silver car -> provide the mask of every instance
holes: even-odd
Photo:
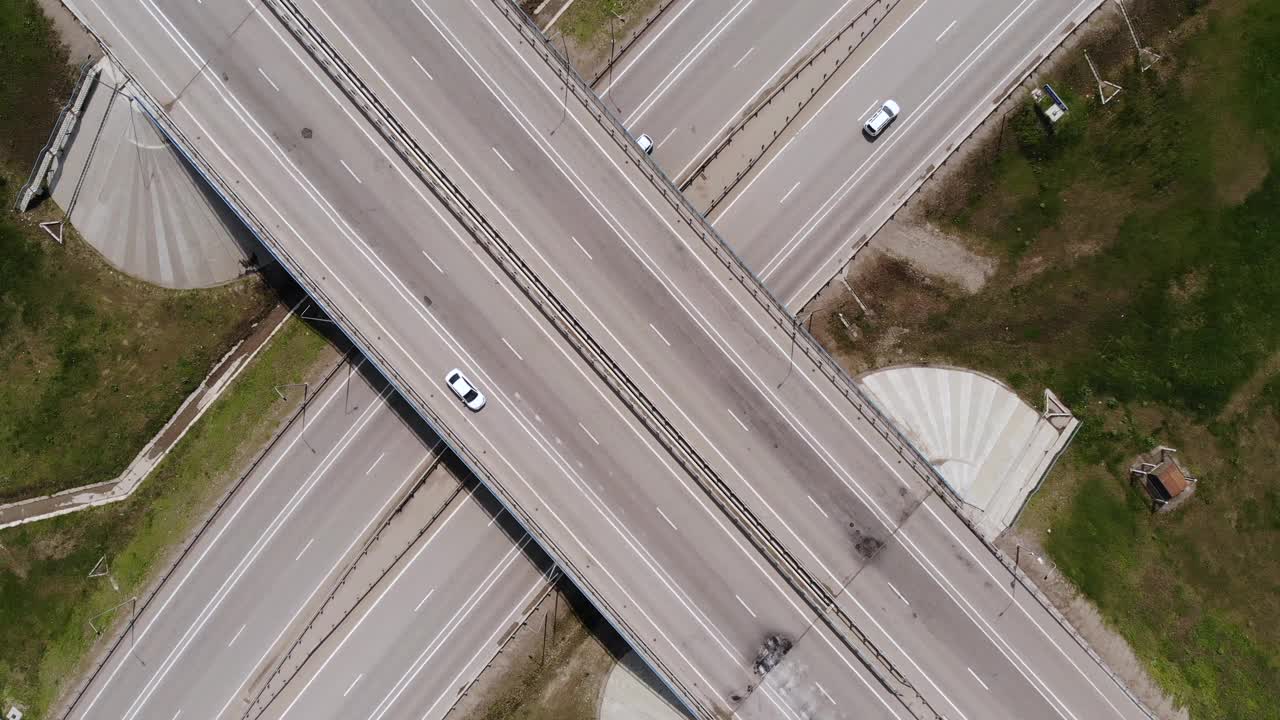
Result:
[[[879,136],[890,123],[899,115],[900,111],[899,105],[893,100],[886,100],[880,109],[868,119],[864,125],[864,133],[870,138],[875,138]]]
[[[471,411],[479,411],[485,406],[486,400],[485,396],[472,385],[470,381],[462,374],[460,370],[455,368],[448,373],[445,378],[447,385],[464,403]]]

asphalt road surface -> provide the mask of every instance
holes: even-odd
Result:
[[[903,0],[836,78],[839,90],[801,115],[757,168],[713,214],[714,225],[781,300],[794,310],[804,306],[852,257],[854,249],[881,226],[936,165],[950,153],[1021,77],[1099,4],[1098,0],[992,0],[963,4],[932,0]],[[860,131],[866,119],[887,99],[897,100],[902,115],[873,142]]]
[[[905,711],[728,524],[655,439],[439,204],[273,18],[247,6],[92,0],[75,8],[154,94],[237,195],[289,250],[296,268],[308,274],[419,409],[440,415],[486,479],[665,678],[701,713],[734,707],[743,716],[905,717]],[[715,260],[581,104],[563,100],[562,85],[489,2],[427,3],[420,0],[398,7],[300,6],[378,96],[706,463],[816,578],[844,592],[838,602],[936,709],[957,717],[1140,717],[1139,711],[1032,599],[1010,592],[997,563],[901,462],[893,449]],[[797,678],[759,683],[752,664],[763,637],[780,632],[800,640],[785,660]],[[451,366],[462,366],[491,398],[489,408],[473,416],[442,389],[439,377]]]
[[[787,75],[807,54],[863,9],[869,0],[811,0],[783,5],[765,0],[688,0],[672,5],[595,87],[633,134],[648,133],[656,143],[654,158],[674,178],[680,178],[722,138],[758,97]]]

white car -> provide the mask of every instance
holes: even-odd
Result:
[[[449,387],[464,403],[471,411],[479,411],[485,406],[486,400],[485,396],[472,385],[463,375],[460,370],[455,368],[448,373],[445,377],[446,382]]]
[[[884,130],[900,114],[900,107],[894,100],[887,100],[878,111],[869,118],[864,125],[864,133],[870,138],[877,138]]]
[[[637,144],[644,153],[648,155],[651,155],[654,148],[654,144],[650,136],[646,134],[641,134],[636,139]]]

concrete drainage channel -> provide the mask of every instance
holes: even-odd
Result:
[[[928,702],[836,603],[834,594],[809,571],[728,486],[574,316],[422,148],[337,51],[291,0],[267,0],[266,5],[441,201],[602,379],[664,446],[753,545],[769,561],[873,676],[917,718],[941,718]],[[686,702],[697,703],[693,695],[645,644],[640,636],[626,625],[620,614],[610,608],[608,615],[622,633],[674,687],[680,687]],[[714,717],[716,712],[700,705],[695,708],[703,717]],[[513,8],[503,0],[494,3],[506,13]],[[588,588],[578,572],[573,579]],[[591,593],[595,601],[602,602],[598,593]]]

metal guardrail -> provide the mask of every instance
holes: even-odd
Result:
[[[21,213],[26,211],[42,184],[56,149],[66,131],[65,125],[72,117],[77,115],[84,99],[83,95],[88,86],[86,81],[92,73],[96,78],[95,63],[90,59],[81,64],[80,73],[69,98],[56,119],[48,140],[40,152],[30,175],[20,188],[15,201],[14,211]]]
[[[964,512],[965,503],[917,447],[908,439],[880,406],[866,394],[788,309],[782,304],[709,223],[689,202],[651,157],[640,151],[620,120],[599,97],[594,94],[565,58],[559,55],[528,17],[512,0],[491,0],[527,39],[552,70],[559,74],[574,95],[591,113],[635,164],[644,171],[663,196],[700,237],[713,254],[750,293],[778,325],[791,335],[806,356],[898,454],[900,459],[946,504],[969,531],[1017,580],[1040,605],[1150,718],[1154,716],[1040,591],[1005,554],[981,535]],[[1097,0],[1092,15],[1105,1]],[[1074,25],[1067,34],[1073,34],[1081,25]]]
[[[414,171],[575,350],[719,506],[744,535],[820,615],[834,615],[874,659],[874,664],[856,647],[850,648],[886,688],[915,713],[913,706],[928,708],[933,718],[939,715],[834,600],[834,594],[808,571],[703,458],[551,290],[434,161],[291,0],[266,0],[266,4]],[[626,629],[623,635],[645,649],[643,637],[633,631],[613,608],[609,610]],[[669,668],[661,667],[669,682],[680,686],[680,679]],[[661,658],[648,651],[649,660],[661,665]],[[687,688],[682,688],[686,700],[697,702]],[[597,603],[604,600],[596,593]]]
[[[881,21],[895,8],[900,0],[871,0],[864,8],[803,62],[793,69],[785,79],[754,105],[714,148],[677,186],[683,191],[687,190],[694,182],[733,142],[739,133],[765,110],[819,59],[841,41],[846,32],[852,32],[863,19],[868,16],[877,5],[884,4],[885,8]],[[802,102],[798,103],[793,113],[788,114],[783,126],[772,134],[767,142],[749,162],[708,204],[706,213],[710,214],[751,170],[784,133],[787,126],[800,115],[826,84],[829,79],[835,76],[853,54],[873,32],[861,32],[859,38],[850,43],[843,58],[839,60],[830,74],[825,73]],[[879,27],[879,21],[873,20],[872,31]]]

